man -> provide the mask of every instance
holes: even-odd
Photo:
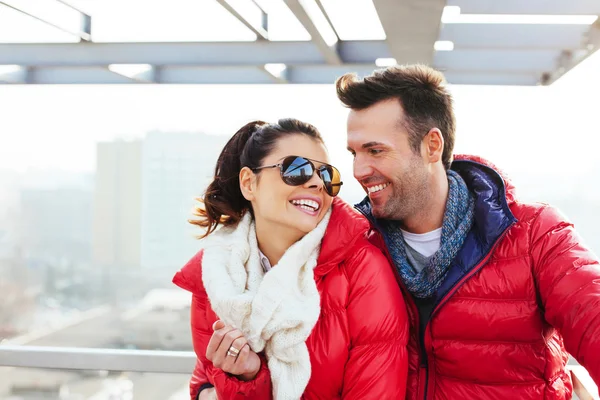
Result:
[[[573,227],[558,211],[548,205],[521,203],[515,198],[513,185],[492,164],[478,157],[453,157],[455,122],[451,98],[441,73],[424,66],[414,65],[380,70],[361,80],[352,74],[343,75],[336,83],[338,97],[350,110],[347,123],[347,147],[354,157],[354,175],[369,195],[356,207],[372,222],[374,241],[385,247],[407,298],[411,320],[410,360],[407,399],[571,399],[572,382],[565,368],[569,352],[585,367],[596,382],[600,382],[600,266],[594,254],[582,244]]]

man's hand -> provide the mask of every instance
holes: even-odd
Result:
[[[260,370],[261,364],[259,356],[251,350],[242,332],[230,326],[226,326],[222,321],[216,321],[213,325],[214,332],[207,346],[206,355],[207,359],[210,360],[215,367],[235,376],[240,380],[247,381],[254,379]],[[201,394],[207,391],[203,390]]]
[[[198,400],[218,400],[218,398],[216,392],[214,388],[207,388],[203,390],[200,393]]]

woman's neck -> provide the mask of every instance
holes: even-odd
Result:
[[[285,252],[296,242],[301,239],[303,235],[300,231],[294,231],[289,228],[259,220],[255,220],[257,240],[260,251],[268,258],[270,264],[273,266],[277,264]]]

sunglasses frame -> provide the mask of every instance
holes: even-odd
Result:
[[[300,158],[306,160],[313,170],[313,172],[309,178],[305,183],[309,181],[312,177],[316,173],[323,183],[323,186],[327,194],[331,197],[336,197],[339,193],[340,188],[343,184],[342,180],[338,183],[329,183],[333,190],[333,186],[338,187],[337,193],[333,194],[327,189],[327,185],[323,179],[320,173],[321,169],[325,166],[329,167],[336,171],[341,180],[341,174],[337,168],[330,164],[300,156],[291,155],[283,158],[280,163],[252,168],[250,169],[254,172],[264,169],[275,168],[280,168],[280,175],[284,183],[290,186],[299,186],[303,184],[296,185],[292,185],[288,183],[285,179],[284,174],[285,173],[284,166],[285,160],[291,158]],[[315,167],[314,162],[321,164],[321,167],[317,168]]]

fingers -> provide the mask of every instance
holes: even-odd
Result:
[[[223,321],[217,320],[212,327],[214,331],[209,341],[206,352],[207,359],[211,361],[214,366],[228,373],[241,377],[245,380],[253,379],[260,368],[260,358],[251,350],[246,338],[241,331],[225,324]]]
[[[225,359],[224,367],[223,367],[225,371],[235,375],[238,375],[246,373],[247,361],[250,350],[249,346],[246,339],[244,337],[240,337],[233,342]],[[239,350],[235,356],[233,356],[236,350]]]
[[[211,337],[207,346],[206,354],[206,358],[214,362],[214,357],[217,351],[226,335],[234,329],[232,326],[224,326],[224,327],[215,331]],[[228,343],[230,343],[235,339],[233,339]],[[213,326],[216,326],[216,322]]]
[[[214,388],[206,388],[200,392],[199,399],[200,400],[212,400],[217,399],[217,397],[216,392]]]
[[[241,336],[236,339],[232,342],[230,347],[228,349],[226,354],[235,354],[235,357],[229,355],[229,357],[233,358],[235,362],[237,360],[242,350],[245,346],[247,343],[247,341],[244,336]]]
[[[236,368],[238,368],[238,379],[245,381],[249,381],[255,379],[260,370],[261,366],[261,361],[259,356],[255,352],[250,349],[249,345],[245,345],[236,362]]]
[[[219,330],[225,327],[226,325],[223,321],[219,320],[218,320],[216,321],[215,321],[212,327],[213,331]]]
[[[246,342],[241,349],[239,354],[237,357],[233,366],[234,371],[230,373],[237,375],[246,373],[247,365],[250,352],[250,347]]]
[[[234,356],[228,356],[227,354],[231,347],[234,341],[239,338],[243,338],[242,332],[236,329],[234,329],[229,331],[224,334],[220,343],[219,347],[215,350],[212,361],[215,366],[222,369],[232,366],[235,361],[237,354]],[[212,335],[214,336],[227,329],[227,327],[222,330],[217,331]],[[235,349],[240,350],[237,346]]]

